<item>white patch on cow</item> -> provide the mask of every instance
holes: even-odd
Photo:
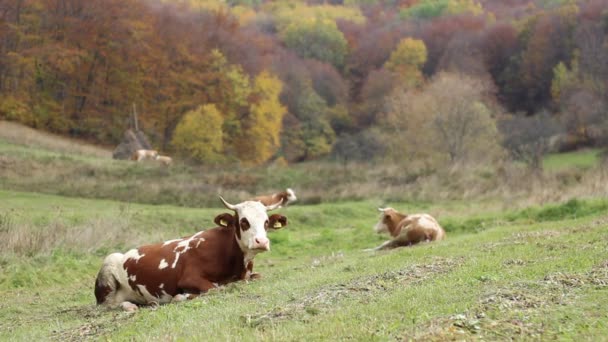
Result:
[[[173,295],[172,302],[180,302],[188,300],[191,296],[190,294],[178,294],[174,296]]]
[[[436,229],[437,227],[436,221],[430,218],[426,215],[421,215],[420,219],[418,220],[418,224],[422,227],[428,229]]]
[[[158,298],[152,295],[147,289],[145,285],[137,284],[136,286],[139,290],[141,293],[141,294],[147,303],[150,304],[155,302],[158,303]]]
[[[136,263],[142,258],[146,255],[144,254],[142,254],[140,255],[138,250],[136,249],[131,249],[131,250],[124,254],[124,260],[127,261],[128,259],[132,259],[136,261]]]
[[[173,240],[171,242],[179,241],[173,250],[175,254],[175,259],[170,268],[175,268],[180,257],[184,253],[191,249],[190,245],[193,240],[198,240],[196,247],[197,249],[201,242],[205,241],[205,239],[196,237],[203,233],[199,232],[187,239]]]
[[[217,283],[212,283],[216,289],[217,288],[219,287],[219,284]]]
[[[135,283],[136,281],[136,275],[129,275],[129,277],[128,277],[131,282]]]
[[[160,269],[158,270],[161,270],[169,266],[165,259],[162,259],[159,264],[158,268]]]
[[[176,239],[165,241],[162,246],[163,246],[163,247],[175,242],[177,242],[182,240],[184,239],[179,238],[181,239]]]
[[[162,283],[159,285],[159,289],[163,289],[164,287],[164,283]]]

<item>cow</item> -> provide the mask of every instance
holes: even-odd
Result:
[[[168,156],[157,155],[155,159],[155,160],[159,162],[165,166],[170,166],[172,163],[172,158]]]
[[[376,233],[389,233],[392,239],[373,249],[368,249],[368,251],[382,250],[404,246],[410,246],[425,241],[430,241],[443,240],[446,235],[444,230],[432,216],[428,214],[413,214],[407,215],[400,213],[392,208],[377,208],[381,213],[380,220],[373,228]]]
[[[273,210],[279,207],[278,203],[268,207],[257,201],[247,201],[237,204],[231,204],[219,196],[225,207],[235,213],[220,213],[214,220],[218,227],[198,232],[192,236],[139,247],[124,253],[113,253],[106,257],[96,279],[94,293],[98,304],[110,308],[121,308],[126,311],[136,311],[139,305],[157,305],[191,299],[221,285],[241,280],[257,279],[261,276],[253,271],[253,259],[257,254],[270,250],[270,242],[267,236],[267,231],[281,229],[287,225],[287,218],[279,214],[267,215],[267,211]]]
[[[288,188],[284,191],[280,192],[269,195],[263,195],[255,197],[251,200],[259,201],[263,204],[268,206],[276,203],[280,204],[279,208],[284,205],[286,206],[291,203],[296,202],[297,198],[294,191],[290,188]]]
[[[158,154],[159,153],[155,150],[137,149],[132,155],[131,160],[133,160],[139,162],[147,159],[154,160],[157,158]]]

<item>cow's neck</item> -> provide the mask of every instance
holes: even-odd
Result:
[[[397,214],[397,220],[391,220],[389,224],[388,223],[388,228],[391,235],[391,236],[396,237],[400,234],[403,227],[403,222],[407,217],[407,215],[399,214]]]

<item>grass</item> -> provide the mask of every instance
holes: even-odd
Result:
[[[362,249],[380,244],[385,238],[373,233],[371,227],[377,219],[373,201],[296,205],[280,210],[289,220],[289,227],[271,234],[272,251],[256,257],[256,270],[265,276],[259,281],[231,284],[193,301],[141,310],[134,315],[96,308],[92,291],[94,278],[104,256],[113,251],[190,234],[200,227],[211,227],[212,218],[222,210],[207,208],[200,209],[81,199],[0,190],[0,279],[0,340],[185,340],[189,339],[238,340],[365,340],[415,339],[419,340],[482,339],[598,339],[608,333],[604,303],[608,300],[607,217],[605,200],[579,201],[509,212],[490,212],[487,203],[476,206],[464,202],[432,203],[392,203],[397,208],[412,212],[424,210],[440,217],[440,222],[447,222],[448,239],[442,242],[378,253],[366,253]],[[14,248],[6,237],[18,231],[34,232],[42,230],[49,241],[43,246],[32,244],[27,251]],[[79,237],[68,244],[65,239],[66,234]],[[78,235],[86,226],[92,233]],[[484,222],[480,229],[470,222]]]
[[[584,150],[550,154],[545,157],[543,161],[543,167],[548,170],[556,171],[575,168],[588,169],[599,164],[601,151],[598,149],[586,149]]]
[[[535,178],[517,166],[507,165],[500,171],[490,168],[441,170],[421,176],[399,165],[360,164],[344,167],[329,163],[310,163],[286,167],[270,166],[257,168],[203,167],[180,164],[168,169],[154,165],[111,160],[108,151],[33,131],[0,125],[0,341],[63,340],[207,340],[246,341],[352,340],[373,341],[400,340],[599,340],[608,333],[605,305],[608,301],[608,240],[605,233],[608,223],[605,174],[587,151],[582,158],[571,154],[548,157],[543,177]],[[192,301],[139,311],[135,314],[103,310],[94,305],[93,282],[103,259],[109,253],[191,234],[213,225],[213,218],[222,211],[217,196],[218,192],[232,202],[289,186],[297,189],[299,203],[279,211],[288,217],[289,227],[270,234],[273,251],[257,256],[255,268],[264,278],[255,282],[230,284]],[[362,252],[386,240],[371,231],[378,217],[376,207],[392,206],[406,213],[426,212],[436,217],[449,234],[446,241],[378,253]]]

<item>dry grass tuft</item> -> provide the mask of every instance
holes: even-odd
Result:
[[[101,246],[117,246],[139,240],[138,235],[130,227],[130,219],[129,214],[118,215],[114,217],[94,218],[84,223],[75,225],[69,223],[60,217],[55,218],[49,223],[39,227],[29,223],[16,223],[11,212],[0,213],[0,249],[3,255],[11,254],[21,256],[48,255],[58,248],[69,251],[89,253],[94,252]]]

